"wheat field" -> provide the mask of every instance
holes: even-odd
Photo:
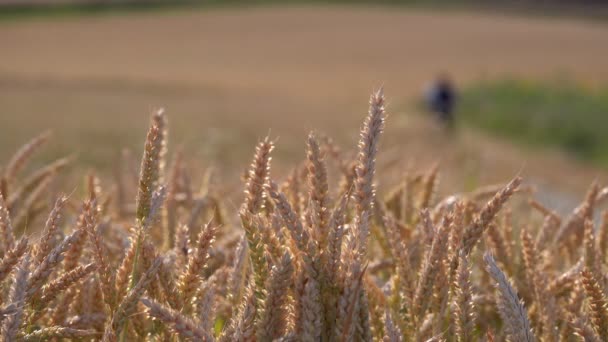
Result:
[[[93,171],[83,176],[86,192],[57,194],[52,181],[65,165],[64,159],[25,173],[31,158],[50,140],[44,133],[18,149],[3,165],[0,202],[0,331],[3,341],[83,340],[122,341],[600,341],[608,340],[606,257],[608,249],[608,188],[593,182],[580,205],[564,217],[536,200],[534,188],[517,174],[503,185],[482,187],[469,192],[438,196],[442,171],[438,165],[416,165],[403,175],[386,177],[395,170],[382,170],[377,163],[387,118],[383,89],[372,92],[356,146],[343,150],[329,137],[312,131],[305,142],[306,157],[284,174],[272,168],[275,141],[271,135],[260,140],[252,151],[251,165],[243,177],[241,204],[230,205],[212,171],[198,177],[186,168],[187,155],[177,152],[170,160],[169,116],[160,109],[152,115],[138,174],[130,156],[124,156],[113,181],[101,181]],[[379,179],[397,179],[385,191],[375,187]]]
[[[459,89],[480,80],[508,77],[550,80],[557,75],[590,84],[608,81],[608,27],[601,22],[562,18],[533,18],[470,12],[449,12],[379,7],[294,5],[245,8],[233,8],[66,17],[34,18],[0,22],[2,53],[0,60],[0,125],[7,134],[0,134],[0,160],[8,160],[12,152],[34,135],[50,128],[55,137],[34,162],[39,164],[65,155],[73,158],[69,169],[80,175],[92,166],[103,176],[110,174],[124,146],[135,152],[144,136],[140,125],[156,107],[164,107],[171,116],[172,141],[176,150],[182,145],[195,169],[213,164],[228,181],[235,179],[246,169],[250,146],[270,131],[280,142],[275,151],[275,167],[285,172],[304,156],[302,145],[311,129],[329,135],[339,144],[350,147],[355,141],[369,91],[384,84],[391,101],[392,123],[385,132],[385,153],[378,157],[382,166],[396,163],[429,165],[439,160],[442,166],[451,170],[443,176],[444,191],[452,192],[500,182],[521,170],[528,179],[566,193],[573,205],[594,177],[608,182],[608,173],[549,150],[529,153],[468,131],[450,140],[408,105],[422,96],[425,86],[440,70],[451,74]],[[65,187],[75,187],[79,182],[68,182]]]
[[[473,13],[404,11],[382,8],[294,6],[62,18],[40,18],[0,22],[0,105],[0,341],[608,341],[608,173],[551,150],[527,151],[465,128],[450,136],[410,106],[434,72],[448,69],[460,86],[505,76],[548,80],[560,72],[588,86],[608,80],[608,28],[600,22],[550,18],[535,19]]]

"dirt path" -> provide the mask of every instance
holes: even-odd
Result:
[[[419,95],[426,81],[439,71],[448,70],[459,83],[506,75],[539,78],[562,75],[590,82],[608,82],[608,25],[559,19],[527,19],[469,14],[443,14],[396,9],[330,8],[305,7],[207,11],[40,20],[0,23],[0,96],[2,133],[0,137],[0,160],[26,138],[49,126],[60,136],[52,153],[59,154],[76,149],[85,163],[106,167],[120,145],[139,146],[149,109],[163,104],[172,115],[172,141],[184,143],[199,156],[244,166],[253,142],[269,130],[280,139],[279,158],[290,160],[300,158],[306,132],[319,126],[342,142],[352,142],[366,108],[366,96],[373,87],[384,83],[394,111],[400,111],[407,100]],[[465,134],[458,143],[443,141],[433,129],[400,115],[391,118],[386,145],[417,164],[443,157],[461,170],[457,155],[472,161],[475,177],[485,180],[499,180],[523,167],[534,176],[545,177],[550,166],[559,172],[548,176],[549,181],[568,183],[577,188],[603,173],[558,156],[547,156],[499,147]]]

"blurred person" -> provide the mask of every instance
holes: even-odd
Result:
[[[427,105],[429,109],[437,118],[440,123],[446,127],[451,129],[453,127],[454,115],[454,110],[456,98],[456,93],[453,84],[447,75],[441,73],[428,89],[426,96]]]

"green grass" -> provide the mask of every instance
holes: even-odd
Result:
[[[565,81],[539,83],[511,80],[505,80],[481,83],[465,89],[460,96],[460,106],[457,113],[459,122],[467,124],[530,146],[557,147],[582,159],[596,162],[608,167],[608,85],[590,89]]]
[[[86,2],[50,5],[38,5],[25,3],[0,6],[0,21],[28,18],[118,14],[137,12],[149,12],[205,9],[221,7],[248,7],[266,5],[304,5],[308,4],[341,5],[393,6],[439,10],[463,10],[486,11],[522,15],[564,17],[580,17],[604,21],[608,12],[608,6],[598,3],[573,4],[559,1],[539,4],[533,1],[494,1],[470,0],[149,0],[145,1],[131,0],[106,0]]]

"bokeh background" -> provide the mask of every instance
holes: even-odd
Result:
[[[555,206],[575,204],[591,180],[608,181],[608,6],[601,1],[330,1],[326,2],[306,1],[104,1],[0,0],[0,164],[4,163],[22,143],[50,128],[54,137],[32,167],[66,155],[72,156],[71,173],[95,168],[102,176],[110,177],[124,148],[140,154],[150,113],[161,106],[169,113],[171,149],[183,148],[195,173],[211,166],[221,171],[219,176],[236,182],[249,162],[255,142],[267,134],[278,140],[274,163],[278,170],[286,170],[304,157],[304,140],[311,129],[331,137],[347,151],[354,148],[370,92],[383,85],[389,102],[389,118],[381,152],[380,167],[398,171],[387,173],[397,178],[410,169],[427,169],[439,161],[446,191],[465,191],[483,184],[503,182],[519,172],[540,189],[540,196]],[[449,74],[458,92],[455,131],[447,133],[421,105],[425,89],[439,73]]]

